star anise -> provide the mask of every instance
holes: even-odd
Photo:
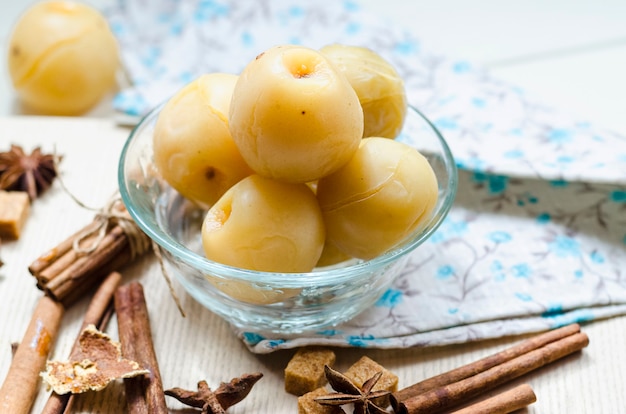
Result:
[[[0,189],[5,190],[24,191],[28,193],[31,201],[48,188],[49,188],[57,174],[55,166],[56,162],[55,156],[50,154],[43,154],[40,147],[35,148],[30,155],[27,155],[21,147],[16,145],[12,145],[9,151],[0,153]]]
[[[383,374],[379,372],[365,382],[361,388],[357,387],[351,380],[339,372],[325,365],[325,374],[328,381],[332,388],[338,392],[322,396],[315,399],[319,404],[337,406],[351,403],[355,404],[353,414],[386,414],[387,411],[375,404],[373,400],[391,394],[387,390],[371,391]]]
[[[173,397],[185,404],[193,407],[202,409],[202,414],[223,414],[231,406],[239,402],[245,398],[251,390],[254,385],[263,375],[258,373],[245,374],[241,377],[232,379],[229,383],[221,383],[217,390],[212,391],[205,380],[198,382],[198,391],[190,391],[179,388],[173,388],[164,391],[166,395]]]

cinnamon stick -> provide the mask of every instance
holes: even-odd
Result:
[[[30,273],[34,276],[36,276],[51,265],[73,247],[74,240],[81,235],[95,230],[99,224],[95,221],[93,221],[86,226],[70,236],[51,249],[40,256],[28,267]]]
[[[572,324],[567,326],[546,332],[535,336],[507,349],[474,362],[417,383],[413,385],[393,393],[390,398],[392,406],[397,410],[399,402],[409,398],[426,392],[472,376],[484,371],[550,343],[579,332],[581,327],[577,324]]]
[[[423,413],[434,414],[450,408],[477,396],[481,393],[494,388],[529,372],[544,366],[554,361],[580,350],[588,345],[589,341],[586,334],[579,332],[556,341],[517,357],[465,379],[442,386],[399,402],[397,412],[407,414],[418,414]]]
[[[529,384],[523,384],[514,388],[473,404],[459,410],[454,411],[450,414],[507,414],[525,407],[537,401],[536,395]]]
[[[49,353],[56,338],[64,311],[64,307],[60,304],[47,296],[43,296],[39,301],[34,311],[28,327],[23,338],[16,351],[6,377],[0,391],[0,412],[15,414],[28,414],[35,399],[38,390],[39,374],[44,368]]]
[[[139,282],[132,282],[118,288],[115,294],[115,309],[117,314],[119,335],[123,356],[138,362],[142,368],[149,370],[151,374],[147,377],[128,378],[124,380],[129,414],[168,414],[157,360],[153,344],[148,312],[142,286]]]
[[[76,251],[71,247],[62,254],[40,271],[36,273],[32,273],[36,276],[39,285],[43,287],[51,280],[63,272],[64,270],[81,257],[81,254]],[[92,243],[98,238],[98,233],[93,233],[85,238],[83,242]]]
[[[79,349],[78,339],[85,328],[90,324],[95,326],[102,331],[108,322],[111,307],[113,300],[114,294],[122,278],[121,274],[116,272],[111,272],[102,283],[94,295],[87,309],[81,326],[75,342],[70,353],[70,360]],[[71,394],[60,395],[53,392],[52,393],[42,411],[42,414],[62,414],[66,412],[72,398]]]

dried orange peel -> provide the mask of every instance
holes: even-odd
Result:
[[[114,341],[106,334],[96,329],[94,325],[88,325],[82,332],[78,340],[80,345],[67,362],[57,361],[47,361],[47,369],[41,375],[45,383],[58,394],[81,393],[88,391],[98,391],[103,389],[111,382],[117,379],[135,377],[141,375],[149,374],[148,370],[142,369],[137,362],[122,357],[120,344]]]

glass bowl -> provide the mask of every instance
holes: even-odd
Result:
[[[409,254],[433,234],[450,209],[457,190],[457,173],[453,157],[444,139],[434,126],[417,110],[410,108],[401,134],[397,139],[415,147],[428,159],[436,174],[439,188],[439,197],[433,215],[400,246],[373,259],[365,261],[355,259],[302,274],[261,272],[232,267],[208,260],[204,257],[201,241],[201,227],[205,211],[185,199],[160,178],[153,161],[152,141],[154,127],[162,106],[149,113],[132,131],[121,155],[118,174],[121,197],[127,209],[140,228],[161,247],[166,266],[191,296],[207,308],[242,330],[287,335],[319,330],[333,326],[352,318],[374,304],[392,284],[408,260]]]

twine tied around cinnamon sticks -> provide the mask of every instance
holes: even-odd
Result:
[[[124,207],[120,196],[116,193],[106,204],[103,208],[99,209],[94,219],[95,227],[91,228],[86,228],[77,235],[73,240],[72,247],[77,254],[89,254],[96,250],[107,234],[107,228],[111,225],[119,225],[123,232],[127,236],[131,255],[131,260],[147,251],[151,246],[149,237],[142,232],[134,221],[130,217]],[[86,248],[80,244],[88,239],[92,241]],[[76,199],[74,199],[83,207],[89,208]]]
[[[81,297],[93,287],[100,283],[105,276],[151,250],[155,253],[163,276],[180,313],[185,318],[185,313],[174,290],[160,251],[160,247],[145,234],[131,218],[117,191],[101,209],[95,209],[86,205],[71,193],[60,180],[58,181],[66,192],[80,207],[97,212],[93,221],[35,260],[29,267],[30,273],[37,278],[37,286],[54,299],[68,306]]]

